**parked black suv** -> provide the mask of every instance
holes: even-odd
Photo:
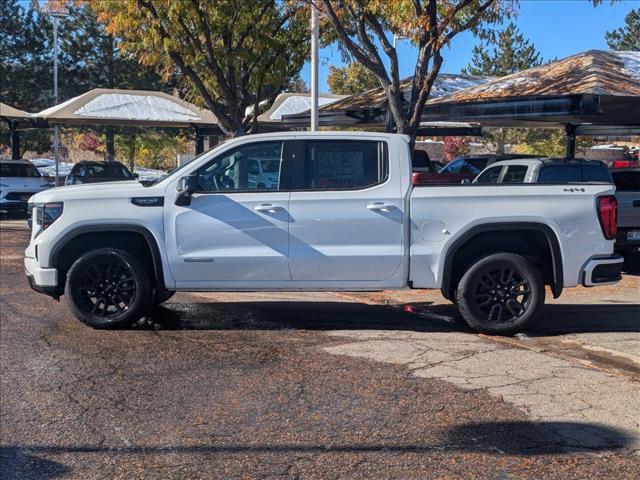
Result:
[[[113,181],[132,180],[137,178],[137,175],[130,172],[126,166],[119,162],[80,161],[76,163],[66,178],[65,185],[70,185],[88,183],[108,182]]]

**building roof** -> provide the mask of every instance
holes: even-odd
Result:
[[[162,92],[152,91],[109,89],[94,89],[81,95],[68,100],[60,104],[31,115],[32,118],[43,119],[51,123],[129,125],[167,127],[187,127],[197,125],[215,126],[218,122],[213,114],[179,98]]]
[[[8,119],[15,119],[30,118],[30,114],[28,112],[17,109],[11,106],[4,103],[0,102],[0,117]]]

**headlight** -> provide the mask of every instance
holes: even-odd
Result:
[[[51,203],[39,204],[34,205],[31,216],[33,222],[36,226],[36,235],[43,231],[56,221],[63,213],[63,202],[49,202]]]

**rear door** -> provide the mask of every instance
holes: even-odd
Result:
[[[320,137],[316,139],[296,139],[290,204],[290,265],[292,280],[300,282],[310,281],[379,282],[391,277],[401,265],[403,258],[403,226],[405,209],[401,190],[399,166],[395,152],[390,172],[389,146],[385,141],[328,139]]]

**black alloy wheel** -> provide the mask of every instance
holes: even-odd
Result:
[[[148,310],[153,299],[153,293],[149,273],[144,265],[138,258],[128,251],[112,248],[101,248],[83,254],[69,269],[65,287],[65,294],[70,308],[76,317],[84,323],[95,328],[118,328],[131,325],[143,317]]]
[[[483,333],[509,335],[522,330],[539,316],[543,307],[545,295],[544,283],[540,272],[537,267],[521,255],[509,253],[495,253],[480,259],[470,266],[460,280],[456,293],[456,302],[462,316],[470,327]]]
[[[512,322],[524,314],[530,306],[531,294],[531,288],[528,280],[519,270],[509,267],[489,269],[482,272],[474,284],[471,300],[472,309],[490,322]]]
[[[109,318],[117,316],[128,310],[136,299],[137,289],[132,270],[120,257],[107,255],[94,259],[94,264],[84,269],[80,282],[80,294],[85,300],[84,304],[85,310],[97,316]]]

